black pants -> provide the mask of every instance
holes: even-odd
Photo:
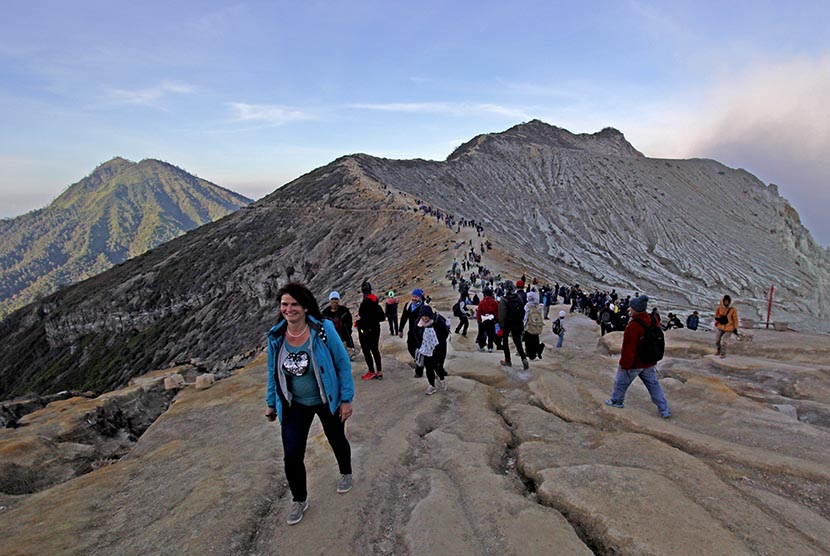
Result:
[[[524,338],[527,356],[532,360],[536,359],[536,358],[541,356],[540,341],[540,335],[524,332]]]
[[[319,417],[326,437],[335,455],[341,474],[352,474],[350,445],[345,435],[345,426],[338,415],[331,415],[328,404],[322,404],[314,406],[305,406],[295,403],[289,405],[283,402],[282,420],[281,424],[285,471],[287,480],[291,491],[293,500],[301,502],[307,500],[307,486],[304,459],[309,431],[315,414]]]
[[[521,359],[525,359],[526,357],[522,342],[522,329],[514,329],[509,331],[505,330],[502,339],[502,346],[504,354],[504,359],[507,364],[511,364],[511,357],[509,343],[508,332],[512,339],[517,352]]]
[[[359,340],[364,357],[369,371],[381,373],[382,371],[381,357],[379,349],[380,328],[367,330],[359,331]]]
[[[434,350],[432,356],[424,358],[424,365],[428,382],[431,386],[435,386],[435,376],[442,380],[447,376],[447,374],[444,368],[444,364],[446,357],[446,346],[438,345]]]
[[[478,343],[479,347],[484,348],[485,340],[489,349],[493,349],[494,342],[498,345],[498,339],[495,330],[495,319],[483,321],[479,324],[479,334]]]
[[[398,335],[398,323],[397,314],[386,314],[388,323],[390,335]]]
[[[469,325],[469,320],[467,316],[461,316],[457,317],[459,318],[459,323],[456,328],[454,333],[458,334],[461,330],[463,335],[466,335]],[[462,330],[463,327],[463,332]]]
[[[410,326],[410,331],[407,336],[407,345],[408,351],[413,359],[415,360],[416,351],[418,347],[418,342],[416,338],[414,333]],[[423,366],[419,366],[418,367],[416,363],[415,374],[417,377],[421,377],[423,374]]]

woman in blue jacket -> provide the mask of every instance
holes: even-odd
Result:
[[[349,357],[331,321],[323,319],[318,304],[309,289],[299,283],[287,283],[277,292],[280,303],[280,320],[268,333],[268,380],[266,417],[271,421],[280,418],[286,477],[292,494],[292,504],[286,521],[291,525],[299,523],[308,507],[306,475],[304,459],[309,430],[315,415],[319,417],[325,434],[337,460],[341,476],[336,491],[342,494],[352,489],[352,475],[350,446],[345,434],[345,421],[351,416],[354,388]]]

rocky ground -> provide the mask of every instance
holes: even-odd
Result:
[[[622,334],[599,336],[598,327],[582,315],[569,315],[565,347],[555,351],[551,332],[546,331],[544,360],[532,362],[529,372],[499,367],[500,354],[479,353],[474,346],[475,324],[466,337],[453,334],[447,363],[449,391],[425,397],[426,380],[413,378],[404,339],[383,336],[384,381],[360,381],[365,368],[355,362],[356,399],[348,430],[353,452],[355,487],[349,494],[335,494],[338,467],[316,422],[308,445],[309,511],[296,527],[284,524],[291,498],[283,474],[278,425],[264,419],[265,361],[264,356],[205,391],[185,387],[121,460],[33,494],[0,495],[0,554],[171,555],[369,554],[373,555],[608,554],[649,555],[809,555],[830,554],[830,391],[830,337],[755,329],[753,342],[732,343],[727,359],[714,358],[711,332],[669,331],[667,357],[658,368],[674,417],[661,420],[641,383],[631,385],[624,410],[603,405],[611,389]],[[65,400],[22,418],[17,434],[57,411],[72,413],[72,404]],[[448,315],[453,293],[448,286],[424,284],[438,308]],[[7,431],[0,431],[0,451],[25,467],[24,447],[15,448]],[[487,263],[495,269],[504,262],[493,254]]]

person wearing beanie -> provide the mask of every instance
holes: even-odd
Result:
[[[492,354],[494,343],[499,347],[499,340],[496,334],[495,328],[498,316],[499,308],[499,303],[495,300],[492,288],[486,287],[483,292],[483,297],[476,309],[476,318],[479,328],[479,333],[477,339],[480,353],[484,351],[485,341],[487,344],[487,349]]]
[[[355,355],[355,346],[352,337],[353,318],[349,309],[340,303],[341,297],[338,291],[332,291],[329,296],[329,306],[322,310],[322,316],[332,321],[339,336],[344,345],[351,350],[349,356],[352,361]]]
[[[538,293],[534,291],[527,292],[527,302],[524,307],[525,313],[523,322],[524,328],[524,337],[526,353],[529,360],[541,359],[543,350],[545,346],[540,341],[540,336],[543,330],[544,326],[543,308],[540,302]]]
[[[402,310],[398,328],[398,336],[402,339],[407,325],[409,323],[409,329],[407,333],[407,348],[414,361],[416,358],[416,350],[418,346],[417,330],[417,323],[420,318],[420,314],[421,308],[425,305],[424,298],[424,291],[420,288],[415,288],[412,292],[410,301],[408,301]],[[418,364],[416,360],[415,367],[415,378],[421,378],[423,375],[423,366]]]
[[[417,341],[416,356],[416,365],[426,369],[426,374],[428,386],[424,394],[431,395],[436,392],[436,375],[441,392],[447,390],[446,373],[444,366],[447,350],[447,339],[449,335],[449,326],[444,317],[434,311],[427,305],[423,305],[419,313],[419,319],[415,327]]]
[[[382,323],[386,320],[385,312],[379,305],[377,296],[373,295],[369,282],[365,281],[361,287],[364,297],[359,307],[356,325],[358,330],[358,337],[368,370],[361,378],[365,380],[375,379],[379,380],[383,378],[381,355],[379,349],[379,343]]]
[[[552,331],[555,336],[557,336],[557,342],[556,349],[561,348],[563,345],[565,334],[566,328],[565,330],[564,320],[567,314],[565,310],[560,310],[559,314],[557,319],[553,321],[552,326]]]
[[[505,293],[499,304],[499,324],[503,332],[502,345],[504,357],[500,365],[508,367],[512,366],[508,335],[511,337],[522,362],[524,370],[529,369],[529,362],[525,353],[522,340],[524,313],[524,303],[516,291],[512,281],[506,280],[504,284]]]
[[[626,391],[635,378],[639,377],[646,387],[653,403],[657,406],[660,415],[664,418],[669,418],[671,414],[667,400],[657,378],[656,369],[656,361],[643,360],[637,351],[641,340],[645,335],[647,326],[660,326],[659,320],[646,312],[649,298],[645,295],[641,295],[631,300],[628,310],[630,314],[630,320],[624,331],[622,348],[614,383],[614,387],[612,397],[604,402],[607,405],[618,408],[623,408]]]
[[[520,279],[515,282],[516,292],[522,300],[523,304],[527,304],[527,293],[525,290],[525,285],[524,280]]]
[[[387,293],[387,297],[385,301],[385,313],[388,323],[390,336],[398,335],[398,301],[393,290],[391,290]]]

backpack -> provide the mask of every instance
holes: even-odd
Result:
[[[537,305],[536,307],[529,308],[528,316],[528,320],[525,328],[528,333],[535,335],[539,335],[543,331],[544,323],[542,314]]]
[[[452,307],[452,311],[453,315],[457,317],[461,317],[462,316],[462,312],[460,306],[460,302],[456,302]]]
[[[665,349],[665,339],[663,331],[653,316],[650,316],[650,324],[646,324],[642,319],[637,318],[633,320],[639,323],[644,329],[644,333],[639,342],[637,348],[637,357],[644,363],[649,363],[653,364],[659,361],[663,358]]]
[[[561,318],[558,318],[553,322],[552,327],[552,331],[554,335],[558,336],[562,331],[562,325]]]
[[[450,324],[439,312],[435,312],[434,322],[433,327],[436,333],[437,338],[440,342],[444,342],[449,335],[450,331]]]
[[[507,321],[510,325],[515,326],[520,325],[524,319],[524,304],[521,299],[517,294],[512,294],[505,297],[507,309]]]

